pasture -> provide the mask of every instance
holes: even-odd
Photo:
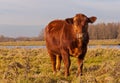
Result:
[[[45,45],[45,41],[17,41],[13,42],[0,42],[0,46],[41,46]],[[108,40],[91,40],[89,41],[89,45],[120,45],[120,40],[116,39],[110,39]]]
[[[120,83],[120,49],[112,48],[99,48],[89,49],[86,55],[84,62],[83,72],[83,76],[76,78],[77,63],[77,59],[75,57],[71,57],[71,64],[70,71],[70,75],[68,78],[64,78],[64,66],[62,61],[62,64],[61,71],[55,75],[52,74],[52,69],[50,59],[47,53],[47,50],[45,49],[33,48],[35,49],[17,48],[10,48],[12,49],[4,48],[0,48],[0,83]]]

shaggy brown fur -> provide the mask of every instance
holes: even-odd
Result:
[[[88,23],[92,23],[95,22],[96,18],[97,17],[93,17],[95,16],[89,18],[83,14],[77,14],[72,18],[68,18],[64,20],[55,20],[51,22],[46,26],[45,31],[45,39],[48,52],[51,59],[53,70],[53,71],[55,74],[57,70],[60,70],[61,60],[63,60],[65,67],[65,76],[66,78],[69,74],[69,70],[71,62],[70,60],[70,56],[73,56],[77,58],[78,60],[78,69],[77,76],[81,75],[82,73],[83,60],[85,55],[87,51],[87,45],[89,41],[88,28]]]

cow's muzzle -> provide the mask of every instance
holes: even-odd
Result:
[[[77,33],[76,36],[77,39],[84,41],[86,41],[88,37],[88,33]]]
[[[82,39],[84,34],[82,33],[77,33],[76,36],[77,39]]]

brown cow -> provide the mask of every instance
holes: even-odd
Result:
[[[65,76],[66,78],[69,74],[69,70],[71,62],[70,60],[70,56],[73,56],[77,58],[78,60],[78,67],[77,76],[83,75],[82,74],[83,60],[87,50],[87,45],[89,41],[88,28],[88,23],[92,23],[96,21],[97,18],[93,16],[89,18],[83,14],[77,14],[72,18],[68,18],[64,20],[55,20],[51,22],[46,26],[45,31],[45,39],[48,52],[51,59],[53,70],[53,71],[55,74],[57,70],[60,70],[61,62],[61,60],[63,60],[65,67]]]

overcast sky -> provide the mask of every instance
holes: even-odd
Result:
[[[0,25],[30,25],[28,26],[32,25],[39,26],[43,25],[47,25],[48,23],[49,22],[54,19],[64,19],[69,17],[73,17],[76,13],[82,13],[88,16],[88,17],[92,16],[96,16],[98,18],[96,22],[96,23],[103,22],[120,22],[120,0],[0,0]],[[0,27],[0,31],[4,29]],[[1,35],[1,31],[0,33]]]

